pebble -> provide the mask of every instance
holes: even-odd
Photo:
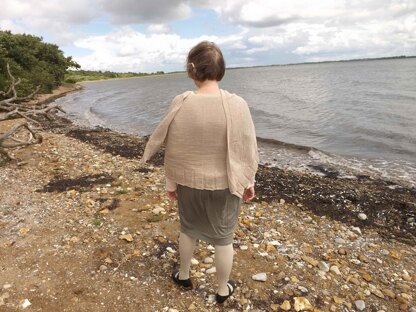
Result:
[[[313,309],[313,307],[306,297],[294,297],[294,307],[295,311],[309,311]]]
[[[330,269],[329,265],[325,262],[324,261],[320,261],[318,265],[319,269],[320,270],[324,272],[328,272]]]
[[[336,265],[334,265],[330,267],[330,271],[338,275],[341,275],[341,273],[339,269]]]
[[[152,212],[152,213],[156,215],[161,214],[162,214],[166,213],[165,209],[161,207],[157,207],[153,209]]]
[[[339,244],[344,244],[345,242],[345,240],[343,238],[337,237],[335,240],[336,243]]]
[[[240,248],[240,250],[248,250],[248,246],[244,245],[241,245]]]
[[[342,255],[346,255],[347,253],[347,251],[343,248],[339,248],[338,250],[338,254]]]
[[[353,226],[352,225],[351,230],[357,234],[362,235],[361,229],[359,227],[355,227]]]
[[[25,309],[31,305],[31,303],[28,299],[24,299],[21,303],[20,305],[22,309]]]
[[[211,257],[207,257],[204,259],[204,263],[206,264],[210,264],[214,262],[213,258]]]
[[[253,280],[258,281],[265,282],[267,279],[267,274],[265,273],[259,273],[252,276],[252,278]]]
[[[303,293],[308,293],[308,289],[307,288],[302,286],[298,286],[298,289]]]
[[[383,294],[393,299],[397,296],[395,294],[392,290],[388,289],[382,289]]]
[[[363,213],[359,213],[358,216],[359,219],[365,221],[363,220],[367,220],[367,215]]]
[[[176,251],[171,247],[167,247],[166,250],[171,253],[176,253]]]
[[[7,283],[3,285],[3,289],[8,289],[12,287],[12,285],[8,283]]]
[[[301,259],[310,264],[313,266],[318,266],[319,262],[316,260],[308,256],[304,255],[303,256],[302,254]]]
[[[357,309],[360,311],[364,310],[366,306],[364,301],[362,300],[358,300],[354,302]]]
[[[208,303],[214,303],[216,300],[216,295],[214,294],[210,294],[212,295],[209,295],[207,299]]]
[[[106,271],[107,270],[107,266],[105,265],[101,265],[99,268],[100,271]]]
[[[291,309],[291,305],[289,301],[288,300],[284,300],[284,301],[280,306],[281,309],[285,311],[289,311]]]
[[[194,265],[198,265],[199,263],[199,261],[197,259],[193,258],[191,260],[191,264]]]
[[[213,267],[206,270],[207,275],[208,274],[211,274],[216,273],[216,267]]]

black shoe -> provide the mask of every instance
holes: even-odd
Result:
[[[217,303],[221,304],[227,299],[234,293],[236,287],[236,283],[232,280],[230,280],[227,282],[227,286],[229,290],[229,294],[226,296],[222,296],[217,293],[216,295],[216,299]]]
[[[174,271],[171,276],[173,281],[178,285],[188,290],[193,289],[194,287],[194,286],[191,279],[189,278],[185,280],[183,280],[179,279],[179,271]]]

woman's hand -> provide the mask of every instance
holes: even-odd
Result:
[[[244,202],[249,202],[254,198],[255,194],[254,186],[251,186],[249,187],[244,190],[243,197]]]
[[[168,200],[175,201],[177,200],[177,195],[176,191],[170,192],[171,191],[167,191],[167,197],[170,199]]]

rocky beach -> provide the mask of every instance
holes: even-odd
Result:
[[[177,288],[169,277],[178,260],[178,240],[179,223],[176,203],[168,201],[164,190],[163,149],[146,166],[139,164],[147,138],[114,132],[108,129],[79,127],[63,117],[56,116],[55,121],[41,120],[43,143],[11,151],[17,160],[3,164],[0,169],[0,311],[316,311],[416,311],[416,189],[370,176],[352,176],[341,178],[328,170],[319,175],[282,169],[264,164],[260,166],[256,179],[256,197],[253,202],[243,204],[234,242],[235,252],[233,275],[238,287],[233,297],[222,306],[214,303],[215,285],[215,256],[213,247],[200,242],[192,262],[192,277],[198,284],[197,289],[187,292]],[[61,95],[58,91],[50,101]]]

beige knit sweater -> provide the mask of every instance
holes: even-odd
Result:
[[[146,162],[160,147],[164,143],[166,144],[165,159],[165,168],[166,176],[171,180],[179,184],[194,188],[213,190],[229,188],[232,194],[242,197],[245,188],[253,183],[258,164],[258,155],[255,131],[248,105],[242,98],[221,89],[221,95],[205,94],[198,94],[189,91],[175,97],[166,115],[150,137],[141,161]]]

